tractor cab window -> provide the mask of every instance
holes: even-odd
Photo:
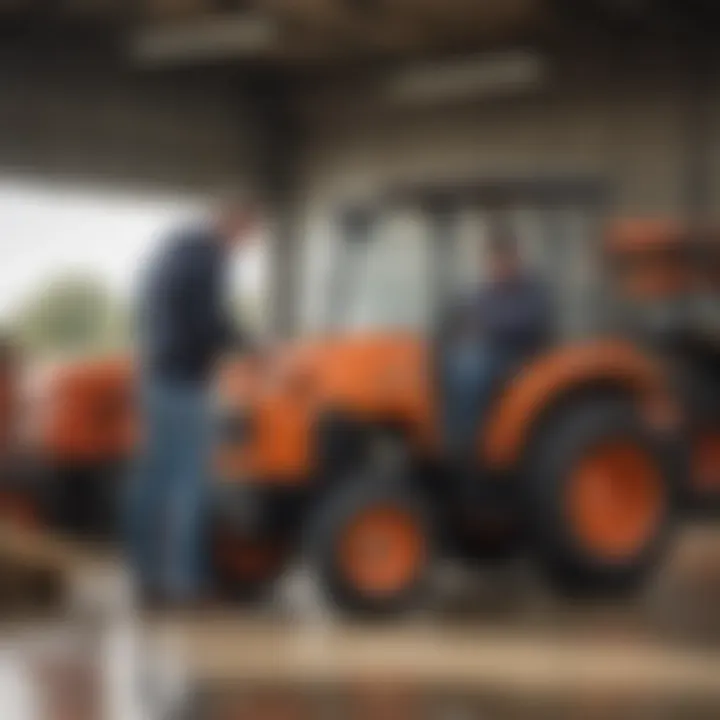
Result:
[[[467,203],[457,205],[443,216],[418,207],[382,207],[363,228],[349,231],[329,225],[326,236],[317,236],[307,247],[307,269],[304,302],[307,329],[335,332],[403,329],[426,332],[447,302],[476,288],[487,276],[489,240],[499,221],[517,237],[525,265],[545,280],[554,296],[558,335],[565,338],[581,336],[596,331],[605,308],[597,215],[583,205],[508,204],[500,208]]]
[[[346,313],[344,325],[349,330],[400,329],[421,330],[426,327],[431,313],[431,300],[428,280],[430,276],[432,256],[428,234],[419,213],[403,212],[390,215],[380,220],[364,239],[348,241],[357,245],[345,250],[355,258],[346,277]]]

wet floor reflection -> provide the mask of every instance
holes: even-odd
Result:
[[[206,695],[199,700],[193,714],[199,720],[588,720],[716,720],[720,715],[720,707],[713,703],[704,703],[690,698],[670,702],[653,699],[629,699],[596,695],[552,699],[542,698],[497,696],[437,690],[429,691],[419,687],[375,687],[362,686],[336,689],[295,690],[286,688],[240,688]]]
[[[541,636],[552,643],[568,637],[592,650],[594,643],[613,641],[642,641],[661,648],[680,646],[709,653],[710,658],[720,651],[720,533],[715,529],[700,526],[684,534],[665,569],[642,597],[628,602],[581,604],[560,601],[543,590],[526,565],[469,573],[447,571],[440,580],[438,603],[428,616],[406,621],[407,625],[456,632],[465,629],[474,635]],[[720,699],[702,698],[690,691],[670,695],[648,688],[639,692],[629,685],[609,693],[607,686],[593,690],[555,685],[552,693],[479,688],[475,691],[447,687],[389,683],[346,683],[311,687],[274,683],[237,685],[205,688],[195,714],[200,720],[347,720],[468,720],[476,718],[483,720],[615,720],[628,718],[640,720],[717,720],[720,716]]]
[[[254,608],[227,607],[216,614],[198,613],[125,618],[111,602],[99,617],[77,611],[77,618],[51,622],[58,632],[58,654],[20,653],[19,639],[11,644],[5,656],[9,678],[23,677],[30,697],[48,696],[49,720],[96,720],[98,700],[103,688],[113,638],[138,644],[141,673],[147,682],[149,667],[159,666],[159,677],[182,680],[182,712],[176,720],[402,720],[407,719],[558,720],[687,720],[720,719],[720,532],[717,526],[692,528],[681,537],[665,569],[642,597],[626,602],[573,603],[555,598],[541,583],[528,563],[470,571],[452,565],[440,570],[433,606],[425,613],[389,623],[352,623],[324,612],[312,597],[312,582],[288,583],[283,595]],[[27,632],[12,627],[11,637],[24,638],[29,648],[46,646],[51,638],[47,630],[28,624]],[[0,720],[6,720],[7,698],[1,699]]]

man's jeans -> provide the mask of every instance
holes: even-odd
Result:
[[[504,354],[490,347],[477,343],[469,343],[447,348],[444,355],[442,378],[443,422],[446,448],[453,458],[466,460],[473,455],[477,430],[483,414],[489,405],[495,384],[506,365]]]
[[[130,557],[136,581],[144,591],[163,594],[175,600],[191,600],[204,590],[205,577],[204,536],[207,505],[207,461],[210,431],[205,389],[199,385],[186,385],[152,378],[141,386],[143,446],[136,460],[129,488],[128,527]]]

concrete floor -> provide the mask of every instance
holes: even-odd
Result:
[[[274,718],[345,717],[349,707],[358,718],[449,717],[546,718],[720,718],[720,528],[694,527],[685,531],[666,567],[646,593],[631,603],[576,605],[553,598],[525,564],[470,573],[452,566],[439,570],[432,610],[392,624],[358,625],[344,621],[326,609],[310,580],[297,571],[284,579],[272,600],[261,612],[226,612],[204,617],[166,617],[154,620],[151,630],[180,640],[197,686],[204,689],[204,717],[220,720],[266,716]]]
[[[328,610],[309,577],[298,570],[288,573],[262,608],[230,609],[211,615],[169,615],[139,619],[128,614],[109,564],[72,560],[85,597],[60,624],[55,618],[42,627],[15,627],[14,638],[49,637],[45,627],[61,628],[76,647],[80,637],[94,668],[105,655],[129,658],[131,645],[146,667],[160,666],[184,687],[182,704],[191,717],[213,720],[334,717],[381,718],[563,718],[587,720],[625,718],[720,718],[720,527],[693,527],[685,531],[662,573],[642,597],[630,603],[582,605],[559,601],[548,593],[526,564],[472,572],[452,566],[439,568],[430,610],[391,624],[359,625],[346,622]]]

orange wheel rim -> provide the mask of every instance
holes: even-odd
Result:
[[[587,549],[603,558],[620,558],[632,556],[644,548],[653,535],[662,514],[665,501],[662,478],[659,468],[647,452],[629,442],[616,442],[603,445],[581,460],[571,477],[569,493],[569,510],[573,531]]]
[[[693,443],[692,460],[692,481],[696,489],[710,491],[720,491],[720,431],[709,431],[699,435]]]
[[[387,507],[377,507],[364,511],[352,520],[341,541],[340,552],[340,564],[345,577],[356,587],[369,594],[384,595],[400,591],[411,583],[417,576],[425,555],[425,543],[418,523],[410,514],[397,508]]]

